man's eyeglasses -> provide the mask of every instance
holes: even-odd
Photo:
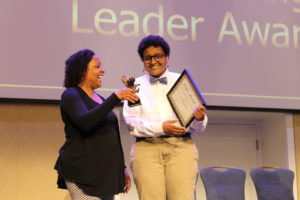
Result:
[[[165,56],[164,54],[156,54],[152,56],[147,56],[143,57],[144,64],[145,63],[149,63],[153,60],[151,59],[154,58],[154,60],[158,62],[162,60]]]

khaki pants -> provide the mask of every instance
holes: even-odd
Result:
[[[131,152],[131,167],[138,192],[140,200],[195,200],[195,188],[198,172],[198,151],[191,138],[181,138],[171,137],[169,138],[150,138],[134,143]]]

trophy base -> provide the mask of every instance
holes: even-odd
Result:
[[[137,99],[139,100],[134,103],[132,103],[128,101],[128,105],[129,107],[133,107],[136,106],[141,105],[141,103],[140,99]]]

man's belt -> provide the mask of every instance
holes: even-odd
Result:
[[[185,133],[187,134],[177,135],[163,135],[156,137],[136,137],[136,141],[138,142],[139,141],[143,141],[149,139],[156,138],[160,139],[161,138],[190,138],[191,136],[191,134],[189,133]]]

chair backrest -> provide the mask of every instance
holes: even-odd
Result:
[[[258,200],[294,200],[293,193],[293,186],[294,174],[293,170],[282,168],[262,167],[260,168],[255,168],[250,171],[250,174],[255,186],[256,191]]]
[[[207,200],[245,200],[245,195],[244,191],[245,187],[245,182],[246,174],[244,170],[238,168],[226,167],[211,167],[205,168],[200,170],[200,175],[204,185]]]

